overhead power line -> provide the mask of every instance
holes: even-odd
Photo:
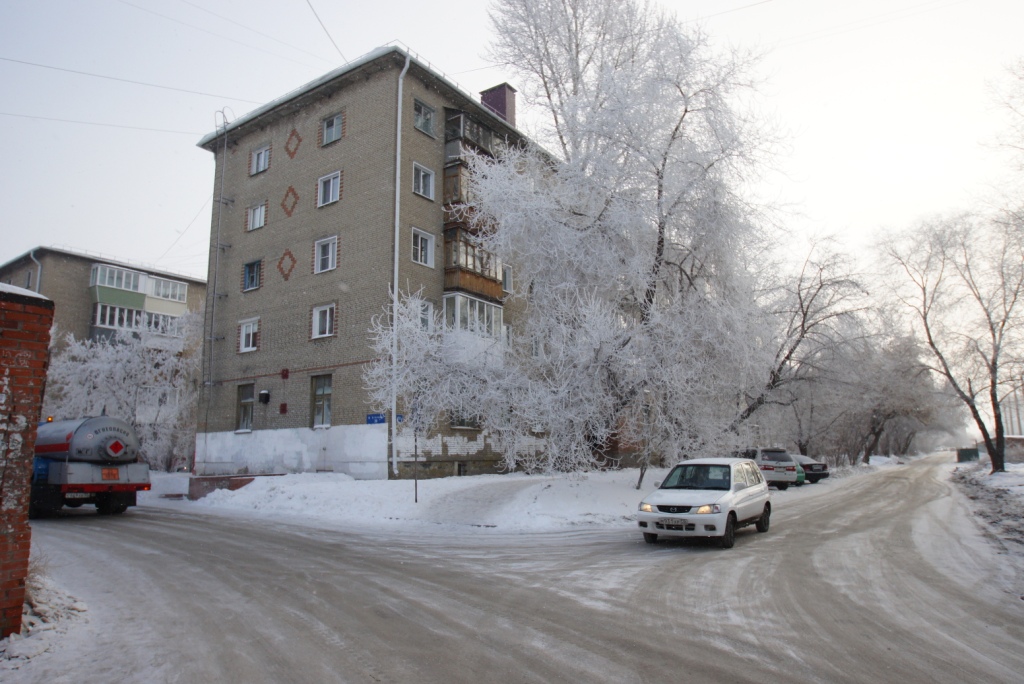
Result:
[[[313,6],[311,0],[306,0],[309,7],[329,39],[344,63],[348,61],[343,54],[326,27]]]
[[[271,35],[245,25],[227,16],[219,14],[188,0],[178,0],[182,3],[232,24],[282,45],[321,60],[328,62],[333,62],[322,56],[281,40]]]
[[[282,59],[311,68],[318,68],[304,62],[280,55],[255,45],[243,42],[188,23],[135,4],[126,0],[117,0],[119,3],[153,15],[165,20],[182,25],[194,30],[209,34],[216,37],[221,40],[237,44],[247,48],[265,53],[277,58]]]
[[[222,95],[191,90],[111,76],[42,64],[0,56],[0,61],[3,61],[80,75],[126,83],[191,94],[222,99],[226,99],[253,104],[261,104],[263,102]]]
[[[98,122],[93,122],[49,117],[32,115],[18,114],[6,112],[0,112],[0,116],[5,116],[68,123],[126,129],[143,131],[167,133],[197,136],[205,135],[201,132],[185,131],[142,127]]]

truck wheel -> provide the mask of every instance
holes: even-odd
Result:
[[[100,515],[113,515],[116,511],[117,505],[113,499],[109,496],[105,496],[97,499],[96,504],[97,513]]]

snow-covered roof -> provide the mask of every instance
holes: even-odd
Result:
[[[3,283],[0,283],[0,292],[18,295],[25,297],[37,298],[37,299],[49,301],[48,298],[31,290]]]
[[[319,77],[264,105],[253,110],[230,123],[224,129],[208,133],[196,145],[204,148],[222,135],[236,130],[261,118],[274,110],[366,65],[393,53],[409,58],[410,62],[477,107],[482,115],[503,127],[511,129],[525,139],[523,135],[504,119],[496,114],[468,93],[410,50],[402,46],[393,44],[379,47],[352,61]]]
[[[85,260],[122,267],[152,275],[166,278],[187,281],[193,283],[206,285],[205,279],[190,275],[139,264],[135,264],[100,254],[87,251],[77,251],[66,248],[53,246],[49,247],[39,246],[1,264],[0,269],[21,260],[30,258],[36,252],[47,252],[65,255]]]

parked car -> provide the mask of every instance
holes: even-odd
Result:
[[[798,487],[803,485],[806,481],[806,475],[805,471],[800,462],[796,459],[796,455],[793,455],[796,465],[797,479],[794,484]]]
[[[640,503],[637,515],[638,525],[646,542],[655,543],[659,536],[674,537],[697,537],[716,538],[721,548],[732,548],[736,530],[747,525],[755,525],[758,532],[767,532],[770,524],[771,506],[767,484],[756,464],[749,459],[731,458],[709,458],[684,461],[673,468],[660,486]]]
[[[796,484],[798,480],[798,470],[796,461],[785,449],[776,447],[772,448],[751,448],[735,454],[739,456],[749,458],[757,463],[766,481],[780,490],[786,490],[790,484]]]
[[[794,454],[793,457],[803,468],[806,474],[807,482],[814,483],[829,477],[829,468],[827,464],[807,456]]]

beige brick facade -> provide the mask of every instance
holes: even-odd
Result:
[[[470,112],[504,136],[518,136],[515,131],[437,74],[413,59],[403,79],[406,54],[398,48],[382,49],[238,120],[199,143],[216,156],[215,204],[212,229],[204,377],[197,442],[197,473],[214,474],[243,471],[340,470],[364,477],[390,477],[387,425],[375,423],[362,380],[363,366],[372,359],[369,332],[372,317],[386,313],[393,278],[396,191],[400,203],[399,288],[408,292],[421,288],[440,314],[445,290],[443,186],[446,108]],[[444,431],[426,456],[438,462],[426,469],[445,475],[460,471],[455,462],[479,461],[461,471],[493,470],[495,457],[478,431]],[[314,425],[313,377],[331,376],[330,429]],[[412,256],[413,230],[433,237],[433,265],[414,263]],[[313,336],[316,308],[334,305],[333,333],[322,337]],[[335,265],[318,273],[318,245],[336,238]],[[414,126],[416,101],[434,111],[432,135]],[[416,167],[432,175],[432,199],[414,191]],[[400,82],[402,90],[401,155],[396,182],[396,117]],[[332,174],[337,174],[337,201],[320,202],[321,180],[326,179],[329,200],[333,198]],[[251,230],[254,207],[266,206],[265,225]],[[240,385],[257,398],[248,408],[240,406]],[[322,145],[328,120],[332,133],[340,129],[342,137]],[[269,166],[254,173],[254,158],[263,159],[269,146]],[[258,288],[253,278],[258,267]]]

